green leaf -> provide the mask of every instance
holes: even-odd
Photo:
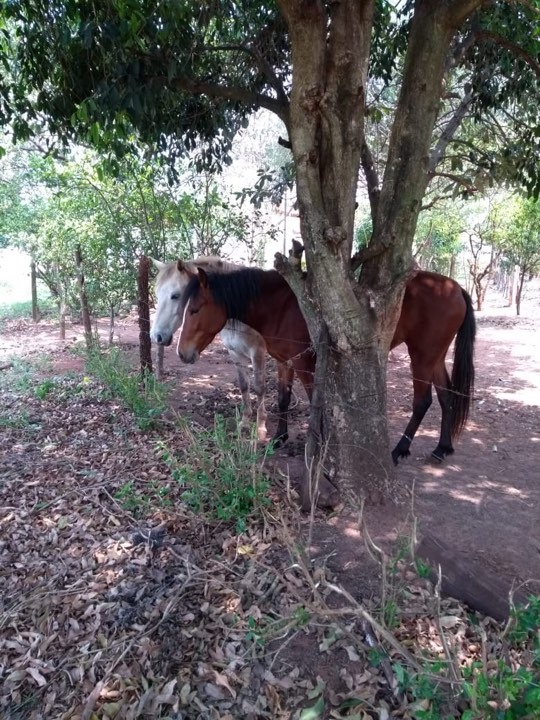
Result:
[[[322,695],[314,705],[305,709],[300,713],[299,720],[315,720],[321,717],[325,707],[324,697],[323,699]]]

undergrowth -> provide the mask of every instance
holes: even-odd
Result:
[[[86,367],[88,372],[100,380],[105,386],[111,395],[120,399],[132,411],[139,429],[143,431],[153,429],[157,420],[163,413],[166,407],[166,388],[149,372],[142,381],[139,373],[134,373],[122,356],[119,348],[112,348],[105,350],[98,348],[86,353]]]
[[[483,655],[481,660],[463,657],[453,633],[445,629],[440,617],[440,607],[436,608],[433,624],[437,629],[442,650],[438,655],[418,649],[416,655],[424,656],[418,668],[412,668],[405,663],[396,662],[392,665],[398,691],[408,704],[409,717],[416,720],[539,720],[540,716],[540,597],[531,595],[525,605],[511,607],[510,618],[505,628],[490,634],[489,643],[485,629],[473,614],[466,617],[462,632],[471,637],[476,636]],[[410,574],[415,572],[422,582],[429,575],[429,567],[417,558],[407,558],[407,548],[412,547],[410,539],[398,542],[395,555],[383,563],[383,586],[381,607],[379,613],[382,622],[398,639],[404,621],[410,613],[408,603]],[[438,590],[430,588],[429,595],[434,604],[438,603]],[[376,652],[371,659],[377,665],[382,658]]]
[[[213,428],[195,432],[186,422],[183,429],[188,444],[179,459],[162,443],[158,444],[158,454],[169,468],[173,479],[185,488],[181,497],[193,511],[204,516],[210,521],[234,522],[238,532],[245,531],[247,520],[269,503],[268,493],[269,485],[263,466],[270,449],[260,450],[253,434],[248,438],[241,434],[238,418],[234,432],[230,431],[224,418],[216,415]]]

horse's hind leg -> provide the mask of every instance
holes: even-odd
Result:
[[[247,365],[249,358],[240,352],[227,346],[228,353],[236,368],[238,380],[238,384],[241,392],[243,408],[241,422],[241,426],[249,424],[252,414],[250,391],[249,372]]]
[[[431,374],[426,368],[415,362],[411,356],[411,365],[413,376],[413,387],[414,391],[413,400],[413,412],[405,431],[391,454],[395,465],[397,465],[400,458],[409,456],[411,443],[427,411],[432,403]]]
[[[253,349],[251,356],[254,378],[254,391],[257,397],[257,407],[256,422],[257,436],[259,441],[265,441],[267,433],[266,426],[267,415],[265,404],[265,391],[266,387],[265,376],[266,346]]]
[[[441,431],[438,445],[432,453],[432,457],[440,462],[442,462],[446,456],[454,452],[451,435],[453,394],[451,386],[451,382],[443,359],[434,370],[433,380],[441,408],[442,417],[441,422]]]
[[[286,442],[288,438],[288,412],[291,396],[294,377],[294,368],[288,363],[277,362],[278,376],[278,424],[276,432],[272,440],[273,446],[278,447]]]

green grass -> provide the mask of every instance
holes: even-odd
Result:
[[[7,320],[28,319],[32,319],[32,311],[31,300],[26,301],[8,302],[0,302],[0,327]],[[39,299],[38,304],[41,316],[56,316],[58,312],[57,306],[53,299],[50,297]]]
[[[240,432],[238,417],[236,423],[236,430],[231,431],[223,417],[217,415],[212,429],[194,432],[186,423],[184,429],[188,444],[180,459],[172,454],[170,450],[161,443],[158,447],[159,455],[171,471],[173,479],[185,488],[182,498],[193,511],[202,514],[210,521],[234,522],[237,532],[245,531],[248,519],[256,515],[269,504],[268,492],[269,482],[264,472],[264,462],[269,450],[260,450],[254,436],[246,437]]]

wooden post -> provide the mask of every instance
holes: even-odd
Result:
[[[79,296],[81,308],[81,312],[85,336],[85,339],[87,350],[91,350],[93,346],[92,326],[91,321],[88,298],[85,287],[85,280],[84,276],[82,254],[80,246],[78,244],[75,251],[75,255],[77,270],[77,278],[79,290]]]
[[[156,376],[158,380],[162,380],[164,373],[164,345],[157,345],[157,359]]]
[[[151,343],[150,336],[150,315],[149,292],[149,260],[146,256],[142,256],[139,261],[138,278],[138,312],[139,334],[140,358],[141,372],[143,379],[148,372],[152,373]]]

